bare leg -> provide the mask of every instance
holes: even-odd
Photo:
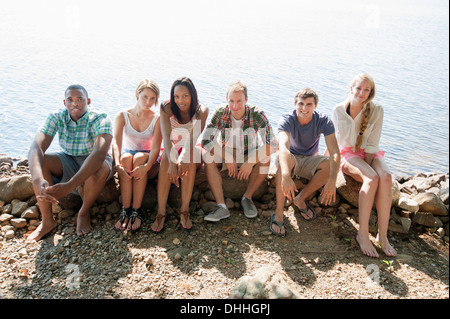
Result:
[[[181,181],[181,198],[182,202],[180,212],[189,212],[189,207],[192,195],[195,180],[197,165],[196,163],[190,163],[189,166],[187,175],[185,175]],[[180,215],[180,223],[184,228],[189,229],[193,226],[190,218],[185,219],[185,215]]]
[[[255,165],[249,177],[249,182],[246,191],[243,196],[244,197],[249,198],[251,199],[254,193],[260,186],[264,181],[267,176],[268,166],[269,168],[270,162],[269,160],[267,163],[264,163],[260,162]]]
[[[57,225],[57,221],[54,219],[52,211],[52,203],[38,199],[39,209],[41,213],[42,219],[41,224],[36,228],[34,232],[27,237],[26,242],[38,241],[44,236],[53,230]],[[50,184],[48,185],[53,185],[53,176],[60,178],[62,177],[63,171],[61,162],[58,156],[54,155],[44,155],[43,173],[45,180]],[[33,185],[35,194],[39,194],[36,189],[37,185]]]
[[[216,204],[225,204],[224,196],[223,194],[222,177],[220,173],[219,169],[216,163],[214,162],[207,164],[206,162],[205,164],[205,168],[206,176],[212,192],[216,201]]]
[[[132,184],[132,180],[125,172],[119,171],[119,179],[120,187],[122,198],[122,204],[124,208],[128,208],[131,206],[133,186]],[[133,155],[129,153],[125,153],[121,155],[121,165],[126,169],[130,171],[132,170],[133,162]],[[128,218],[125,218],[123,223],[121,224],[119,219],[115,224],[115,228],[124,230],[127,226],[128,222]]]
[[[363,253],[370,257],[379,257],[379,256],[369,237],[369,220],[379,182],[379,177],[375,170],[359,157],[349,158],[347,163],[342,167],[342,171],[356,180],[363,183],[359,193],[358,205],[359,207],[359,229],[357,237],[357,240]]]
[[[158,190],[157,192],[158,204],[158,211],[157,215],[166,216],[166,207],[169,193],[171,184],[168,177],[168,172],[169,164],[166,153],[164,152],[161,159],[160,168],[158,175],[158,182],[157,186]],[[154,223],[150,226],[153,231],[160,231],[164,225],[165,219],[159,219],[161,220],[156,219]]]
[[[316,171],[314,175],[308,183],[304,187],[294,199],[293,204],[302,209],[306,209],[306,202],[305,202],[307,198],[321,187],[325,185],[328,180],[329,176],[330,169],[328,160],[323,160],[318,166]],[[308,211],[310,214],[303,214],[305,219],[309,219],[313,217],[312,213]]]
[[[275,220],[281,223],[283,222],[284,207],[286,198],[285,197],[283,193],[282,186],[282,177],[281,168],[278,168],[276,175],[276,201]],[[295,165],[295,161],[293,156],[291,155],[289,158],[289,172],[291,172]],[[273,226],[273,230],[281,234],[285,233],[284,227],[280,229],[275,223]]]
[[[397,252],[390,244],[388,240],[387,235],[392,199],[392,176],[383,158],[373,159],[372,166],[379,176],[379,181],[378,190],[376,196],[376,203],[378,222],[378,231],[377,240],[380,244],[382,249],[386,255],[394,257],[397,256]]]
[[[85,180],[84,184],[83,199],[83,204],[78,213],[77,222],[77,235],[81,236],[86,234],[91,231],[90,217],[90,209],[99,195],[103,189],[110,171],[109,165],[104,161],[101,168],[94,174]]]

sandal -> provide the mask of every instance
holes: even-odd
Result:
[[[270,231],[274,234],[280,237],[284,237],[286,234],[286,227],[284,233],[280,233],[276,232],[273,228],[273,224],[274,224],[280,228],[280,231],[283,226],[284,228],[284,220],[283,222],[279,222],[275,220],[275,214],[273,214],[271,215],[270,224]]]
[[[130,218],[130,215],[131,207],[127,208],[122,207],[122,208],[119,213],[119,220],[121,225],[120,228],[118,228],[115,226],[114,225],[114,230],[117,231],[123,231],[128,226],[122,227],[122,226],[125,220],[125,218]],[[128,222],[127,223],[128,225]]]
[[[166,215],[161,214],[157,214],[156,217],[155,221],[159,227],[159,224],[160,226],[162,220],[165,222]],[[151,226],[150,228],[153,233],[161,233],[165,228],[165,223],[164,222],[163,226],[161,229],[157,230],[154,230]]]
[[[142,213],[142,209],[141,208],[135,209],[133,208],[130,215],[131,220],[128,231],[129,230],[133,233],[137,232],[141,227],[143,220],[141,216],[139,215]],[[141,222],[141,224],[138,228],[134,229],[132,227],[134,223],[136,220],[136,218],[139,218]]]
[[[301,209],[292,202],[292,206],[293,206],[295,212],[300,213],[304,220],[308,221],[312,221],[317,217],[316,213],[308,203],[309,202],[305,201],[306,207],[305,209]],[[312,212],[313,216],[310,218],[305,218],[304,215],[306,215],[307,217],[308,210]]]
[[[190,231],[192,228],[192,226],[188,228],[182,225],[181,222],[181,216],[184,216],[186,222],[189,219],[190,215],[189,211],[185,212],[181,212],[180,210],[179,215],[180,218],[179,221],[177,225],[178,227],[178,225],[182,227],[184,231],[190,232]]]

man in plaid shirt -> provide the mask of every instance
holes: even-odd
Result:
[[[216,109],[214,114],[203,134],[202,145],[204,149],[203,159],[205,163],[207,179],[217,204],[212,212],[204,218],[208,221],[215,222],[229,217],[230,213],[225,204],[222,183],[222,177],[219,170],[221,166],[221,171],[228,170],[228,176],[242,180],[249,180],[247,189],[242,198],[241,203],[246,217],[254,219],[257,215],[257,210],[252,200],[252,196],[266,178],[270,161],[270,155],[274,149],[277,149],[277,141],[268,120],[263,111],[248,103],[247,88],[242,82],[238,81],[229,85],[227,92],[227,104]]]
[[[66,89],[64,103],[66,109],[59,112],[50,114],[33,141],[28,156],[34,189],[42,216],[42,222],[34,232],[28,236],[27,241],[37,241],[50,232],[57,226],[57,222],[53,219],[52,203],[57,203],[59,199],[66,196],[84,182],[83,204],[78,214],[77,221],[77,234],[80,236],[90,232],[91,228],[90,221],[90,209],[97,197],[103,189],[106,182],[112,175],[111,158],[108,154],[112,139],[111,121],[105,113],[99,113],[89,108],[90,100],[84,87],[77,85],[71,85]],[[57,132],[59,136],[59,142],[62,152],[45,154]]]

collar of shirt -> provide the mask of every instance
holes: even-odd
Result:
[[[88,106],[87,110],[83,116],[76,122],[71,118],[68,110],[66,109],[64,110],[64,114],[63,116],[64,122],[68,125],[72,122],[77,125],[85,122],[88,121],[89,117],[89,112],[90,110]]]
[[[225,128],[230,128],[231,126],[231,112],[229,107],[227,103],[224,110],[224,112],[223,119],[225,124]],[[249,112],[250,112],[248,104],[246,104],[245,107],[245,113],[243,119],[242,117],[243,123],[243,125],[244,129],[250,126],[249,117]]]

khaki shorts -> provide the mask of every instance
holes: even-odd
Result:
[[[313,177],[316,172],[317,168],[322,161],[330,159],[326,156],[317,155],[311,156],[300,155],[296,155],[292,154],[295,160],[295,165],[291,175],[293,175],[305,178],[309,180]]]

